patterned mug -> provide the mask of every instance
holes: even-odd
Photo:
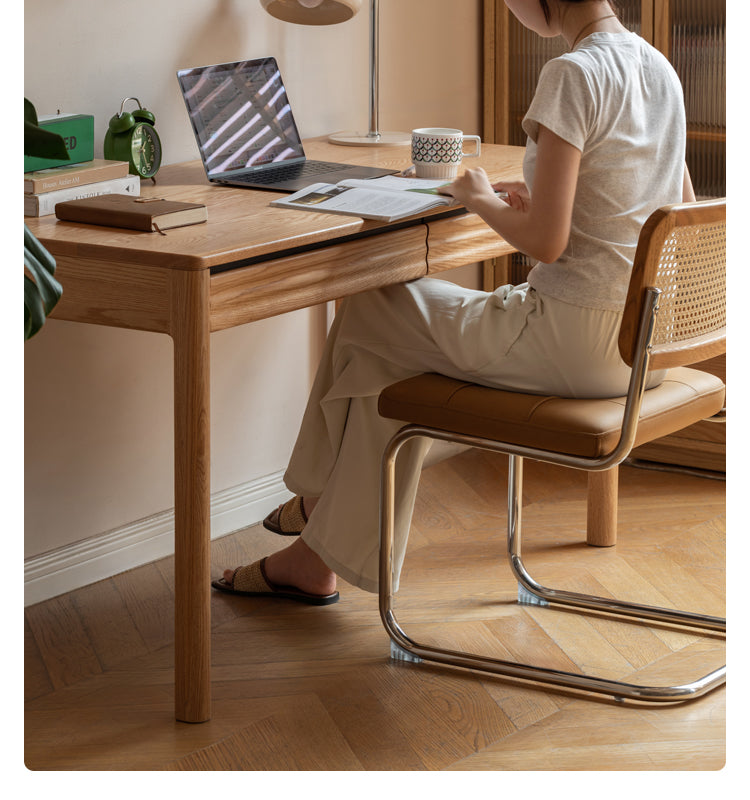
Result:
[[[481,151],[481,141],[479,136],[473,135],[464,135],[461,130],[449,128],[420,128],[412,131],[411,144],[412,158],[417,178],[437,178],[454,179],[463,158],[479,156]],[[467,153],[463,152],[463,143],[467,140],[475,141],[476,147],[475,152]]]

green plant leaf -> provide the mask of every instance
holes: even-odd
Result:
[[[62,295],[62,286],[54,277],[56,266],[54,258],[33,235],[25,224],[24,229],[24,324],[25,328],[24,335],[25,340],[31,338],[43,325],[47,316],[53,309]]]
[[[70,157],[62,137],[56,134],[39,127],[37,114],[34,106],[28,99],[24,97],[24,155],[59,160],[69,160]]]
[[[24,127],[24,155],[42,158],[61,160],[69,160],[69,155],[62,138],[58,135],[25,122]]]
[[[38,289],[36,285],[28,276],[24,275],[24,341],[28,340],[38,332],[44,324],[46,317],[42,300]]]
[[[38,125],[38,119],[36,111],[34,105],[26,98],[24,98],[24,121],[29,123],[33,125]]]
[[[28,227],[24,225],[24,337],[26,341],[38,332],[62,295],[62,286],[54,277],[56,265],[53,257],[31,233]],[[55,159],[70,159],[62,137],[39,127],[37,114],[34,105],[24,97],[24,155]]]

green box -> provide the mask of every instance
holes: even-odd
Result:
[[[80,163],[92,160],[94,156],[94,115],[78,114],[57,114],[38,117],[39,126],[44,129],[58,134],[64,138],[70,161],[24,156],[24,173],[63,165]]]

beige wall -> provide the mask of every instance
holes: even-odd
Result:
[[[25,549],[29,603],[161,555],[170,538],[158,535],[172,505],[171,339],[164,336],[53,321],[24,347],[26,392],[25,493]],[[167,164],[198,157],[174,74],[179,68],[267,55],[278,58],[303,137],[367,126],[368,14],[362,13],[343,25],[315,29],[284,24],[266,16],[257,0],[67,0],[25,0],[25,93],[43,114],[60,110],[94,113],[98,157],[106,125],[124,97],[134,96],[155,113]],[[280,477],[291,447],[326,330],[326,309],[322,306],[216,334],[212,340],[212,494],[224,502],[237,496],[233,513],[215,516],[215,534],[256,522],[279,497]],[[423,125],[446,125],[480,133],[480,0],[381,0],[381,128],[406,130]],[[468,272],[460,280],[474,282],[476,273]]]

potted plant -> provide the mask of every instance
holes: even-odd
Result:
[[[62,295],[62,287],[54,276],[56,264],[54,259],[24,224],[24,339],[28,340],[40,330],[46,319]],[[69,159],[63,138],[40,127],[34,105],[24,97],[24,154],[28,155],[53,159]]]

